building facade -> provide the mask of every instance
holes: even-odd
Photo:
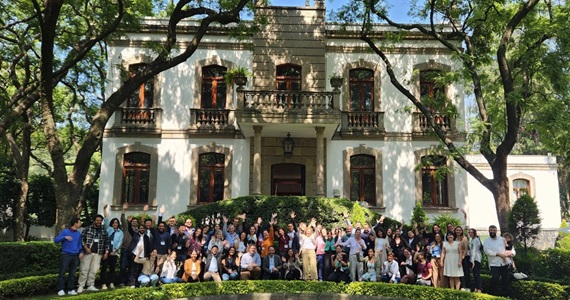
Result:
[[[100,207],[109,202],[117,215],[123,202],[131,203],[130,208],[137,211],[146,203],[153,207],[167,206],[167,214],[175,214],[196,206],[234,197],[259,194],[345,197],[355,201],[366,201],[370,208],[397,220],[409,219],[415,203],[420,200],[429,215],[451,213],[462,219],[464,209],[472,226],[482,229],[497,223],[492,196],[442,151],[426,120],[390,82],[384,63],[358,37],[358,28],[344,29],[326,22],[324,2],[317,0],[312,7],[257,7],[255,17],[267,20],[258,31],[240,40],[230,38],[227,28],[215,26],[202,41],[199,48],[189,60],[155,77],[130,97],[107,124],[103,140],[100,191]],[[449,136],[460,144],[466,132],[464,92],[460,85],[439,86],[434,79],[440,72],[460,69],[461,65],[438,42],[418,33],[409,33],[397,42],[387,40],[394,28],[378,24],[374,30],[401,81],[424,101],[433,101],[434,121],[439,123]],[[525,157],[510,172],[513,191],[535,195],[543,212],[552,212],[553,219],[544,217],[543,229],[556,230],[560,224],[556,162],[552,157],[533,157],[534,164],[525,165]],[[119,87],[124,71],[134,71],[153,59],[153,55],[143,44],[150,40],[159,41],[164,33],[168,21],[159,19],[146,19],[142,30],[112,42],[109,49],[108,93]],[[253,74],[246,81],[225,82],[226,73],[245,68]],[[182,24],[189,36],[196,29],[197,23],[189,22]],[[180,48],[184,49],[189,43],[180,35]],[[475,155],[473,159],[485,170],[484,161]]]

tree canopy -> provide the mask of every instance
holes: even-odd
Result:
[[[537,121],[540,116],[537,112],[567,98],[568,85],[563,83],[568,74],[568,42],[570,35],[567,29],[567,21],[570,8],[567,2],[559,2],[532,0],[525,1],[453,0],[437,0],[415,1],[410,10],[410,15],[421,21],[408,23],[398,23],[391,19],[385,2],[381,0],[358,0],[346,5],[337,13],[337,17],[345,23],[362,24],[361,38],[384,63],[391,82],[427,119],[431,128],[454,160],[493,194],[501,228],[507,228],[507,215],[510,208],[508,179],[506,175],[508,155],[513,151],[523,126]],[[393,66],[385,51],[395,40],[411,32],[418,32],[435,41],[451,52],[454,59],[462,64],[460,68],[444,71],[435,80],[441,85],[456,84],[463,85],[474,99],[475,109],[471,123],[468,143],[463,143],[447,133],[436,120],[434,112],[429,109],[429,104],[415,96],[402,73]],[[492,170],[492,177],[485,176],[465,158],[464,154],[476,148],[485,158]],[[399,30],[401,34],[391,38],[378,38],[373,25],[378,21],[385,22]]]

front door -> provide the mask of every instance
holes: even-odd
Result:
[[[278,196],[301,196],[305,195],[305,166],[300,164],[290,164],[286,163],[284,164],[277,164],[272,166],[271,174],[272,182],[272,187],[271,194]]]

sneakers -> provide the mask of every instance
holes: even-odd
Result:
[[[107,285],[106,284],[102,284],[101,290],[107,290]]]
[[[78,293],[74,290],[72,290],[68,292],[68,295],[77,295]]]
[[[91,292],[92,290],[92,292],[99,291],[99,289],[98,289],[94,286],[90,286],[87,288],[88,289],[86,290]]]
[[[77,293],[79,294],[83,293],[84,289],[84,287],[82,286],[78,288]]]
[[[115,287],[113,283],[110,283],[109,288],[111,289],[115,289]]]
[[[65,295],[65,291],[64,290],[60,290],[58,293],[58,296],[64,296]]]

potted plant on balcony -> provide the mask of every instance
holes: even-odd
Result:
[[[235,84],[239,87],[245,86],[247,83],[247,77],[251,77],[251,72],[244,67],[239,66],[237,67],[232,69],[226,72],[224,79],[227,84]]]
[[[335,89],[337,89],[341,87],[343,82],[343,78],[337,73],[333,73],[330,77],[330,82],[331,86]]]

